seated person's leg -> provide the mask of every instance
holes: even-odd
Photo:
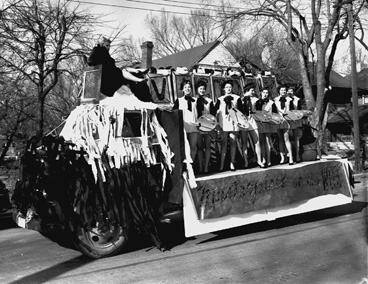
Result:
[[[122,69],[122,73],[125,79],[126,79],[130,81],[138,83],[144,81],[148,80],[147,79],[139,78],[135,76],[131,73],[125,69]]]

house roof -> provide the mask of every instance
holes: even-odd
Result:
[[[336,72],[332,70],[331,69],[330,76],[330,86],[340,88],[351,88],[351,83],[349,78],[344,77]]]
[[[368,68],[364,68],[366,69],[362,69],[357,75],[357,82],[358,88],[367,90],[368,88]]]
[[[368,68],[364,68],[359,72],[357,72],[357,86],[358,90],[364,91],[368,90]],[[351,78],[351,74],[349,74],[344,77],[344,78],[350,82]]]
[[[357,73],[357,85],[358,89],[364,90],[368,90],[368,68],[364,68],[364,69]],[[344,77],[350,81],[351,75],[352,74],[350,74]]]
[[[175,54],[169,55],[165,57],[158,59],[152,60],[152,66],[158,68],[162,67],[165,68],[185,67],[189,70],[197,63],[207,55],[213,49],[221,43],[219,41],[215,41],[200,46],[185,50]]]
[[[353,112],[351,104],[350,103],[348,104],[330,104],[329,114],[328,119],[328,123],[351,123],[353,119]],[[358,108],[359,120],[368,115],[368,105],[359,105]]]

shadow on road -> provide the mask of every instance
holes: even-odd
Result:
[[[161,224],[159,228],[159,232],[160,238],[164,246],[163,251],[169,250],[175,247],[184,243],[190,239],[185,237],[184,226],[184,222],[179,221],[169,224]],[[129,244],[125,250],[118,254],[122,254],[142,249],[148,251],[152,249],[156,249],[156,246],[152,242],[147,236],[137,234],[137,233],[133,234],[130,238]]]
[[[80,256],[61,263],[33,274],[18,279],[9,283],[9,284],[30,283],[45,283],[57,277],[58,276],[77,268],[81,267],[85,265],[94,261],[83,256]]]
[[[94,261],[98,261],[98,259],[91,259],[83,255],[79,256],[42,270],[30,275],[25,276],[14,281],[8,284],[31,283],[46,283],[66,273],[84,266]],[[172,247],[181,244],[187,240],[184,236],[184,229],[182,223],[177,223],[170,228],[165,225],[162,229],[162,233],[166,233],[168,234],[164,237],[168,239],[164,241],[171,240],[168,244]],[[136,250],[145,249],[148,251],[156,248],[149,239],[142,236],[135,236],[131,241],[129,246],[124,251],[118,254],[128,253]],[[63,283],[71,283],[72,275],[68,281],[68,276],[64,276],[64,280],[59,280]],[[67,247],[65,244],[58,244],[62,246]],[[54,242],[59,242],[55,239],[53,239]],[[49,235],[48,238],[52,239]],[[106,269],[102,269],[102,271]]]
[[[291,226],[299,224],[317,221],[336,217],[348,214],[352,214],[362,212],[367,206],[367,202],[353,202],[353,203],[303,214],[299,215],[282,218],[269,222],[263,222],[217,232],[217,236],[205,241],[199,243],[205,243],[236,236],[259,232]],[[30,275],[24,277],[10,283],[10,284],[27,283],[43,283],[51,280],[63,274],[88,264],[95,261],[84,256],[79,256]],[[172,238],[173,245],[177,245],[188,240],[183,237],[181,224],[177,224],[176,229],[170,228],[166,228],[168,233],[167,238]],[[191,255],[203,252],[201,248],[196,251],[192,251],[188,253],[181,253],[173,255],[166,255],[163,257],[158,257],[157,261],[179,257],[183,255]],[[135,245],[132,246],[129,251],[145,248],[149,249],[154,248],[147,242],[140,242],[136,240]],[[145,260],[137,262],[115,266],[114,269],[127,267],[148,262],[152,262],[152,260]],[[255,240],[246,240],[247,243],[275,237],[276,236],[268,236]],[[206,251],[219,249],[217,247],[211,248],[205,247]],[[299,232],[310,230],[310,228],[298,229]],[[238,245],[235,242],[222,247]],[[324,226],[317,223],[316,226]],[[102,272],[107,268],[101,268]],[[290,234],[290,232],[280,234]],[[94,269],[94,273],[99,272]],[[342,222],[347,222],[343,220]]]
[[[332,218],[349,214],[359,213],[366,209],[368,203],[364,202],[351,202],[353,203],[311,212],[278,219],[274,221],[262,222],[216,232],[214,237],[199,243],[198,244],[211,242],[232,237],[287,227],[300,224],[309,223]],[[82,255],[63,262],[30,275],[25,276],[9,284],[28,283],[42,283],[47,282],[64,274],[95,261]],[[184,237],[182,223],[178,223],[173,227],[169,226],[162,228],[166,241],[170,240],[172,247],[179,245],[189,240]],[[150,242],[137,238],[129,248],[129,252],[145,248],[149,250],[154,248]],[[160,260],[179,257],[179,254],[157,258]],[[249,240],[245,242],[258,241],[262,239],[273,238],[276,236],[268,236],[255,240]],[[134,262],[133,264],[123,265],[119,266],[120,268],[139,264]],[[191,254],[201,253],[201,249],[197,251],[188,253]],[[309,230],[310,228],[305,229],[300,229],[297,231]],[[317,226],[324,226],[320,224],[314,224]],[[234,242],[228,246],[236,245]],[[285,235],[290,233],[281,233]],[[140,264],[146,261],[141,261]],[[214,250],[219,248],[212,248]]]
[[[261,232],[275,229],[279,229],[295,225],[314,222],[326,219],[333,218],[340,216],[361,212],[367,207],[368,203],[362,202],[353,201],[352,203],[333,207],[325,209],[310,212],[302,214],[290,216],[274,220],[275,221],[266,221],[225,230],[212,233],[217,235],[216,237],[206,240],[200,243],[205,243],[227,238],[237,236]]]
[[[0,230],[8,229],[17,227],[17,225],[12,218],[12,212],[8,212],[0,214]]]

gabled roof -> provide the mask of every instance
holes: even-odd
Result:
[[[364,68],[359,72],[357,74],[357,85],[358,89],[364,90],[368,90],[368,68]],[[351,74],[348,74],[345,78],[349,80],[350,82]]]
[[[189,70],[198,62],[202,59],[213,49],[221,43],[219,41],[215,41],[203,45],[182,51],[178,53],[174,54],[158,59],[152,60],[152,66],[157,68],[164,67],[162,68],[173,67],[171,68],[180,67],[185,67]]]
[[[364,68],[366,69],[362,69],[357,75],[357,82],[358,88],[363,89],[368,89],[368,68]]]
[[[334,88],[345,88],[350,89],[351,87],[350,79],[343,76],[333,70],[331,70],[329,80],[330,80],[329,85]],[[317,86],[317,76],[316,65],[314,68],[312,62],[309,62],[308,66],[311,79],[311,84],[315,86],[316,84]],[[298,84],[302,84],[302,80],[301,76],[299,76],[298,80]],[[295,60],[294,62],[293,60],[295,67],[299,63]]]
[[[331,69],[330,76],[330,86],[340,88],[351,88],[351,84],[350,80],[342,76],[336,72],[332,70]]]
[[[328,123],[345,123],[349,124],[352,123],[353,117],[353,112],[351,104],[350,103],[348,104],[330,104],[330,107],[328,117]],[[368,115],[368,105],[360,105],[359,107],[358,105],[358,110],[359,120]]]

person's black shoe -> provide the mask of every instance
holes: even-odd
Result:
[[[146,83],[148,80],[148,78],[145,78],[139,81],[136,81],[135,84],[138,84],[136,85]]]
[[[137,74],[140,76],[144,76],[144,75],[148,74],[148,73],[150,69],[148,68],[147,68],[143,70],[139,70]]]
[[[144,69],[146,70],[141,71],[142,74],[146,74],[151,70],[148,68]]]
[[[260,168],[264,168],[262,169],[267,168],[267,165],[262,163],[263,164],[261,164],[257,162],[257,164],[259,167]]]

